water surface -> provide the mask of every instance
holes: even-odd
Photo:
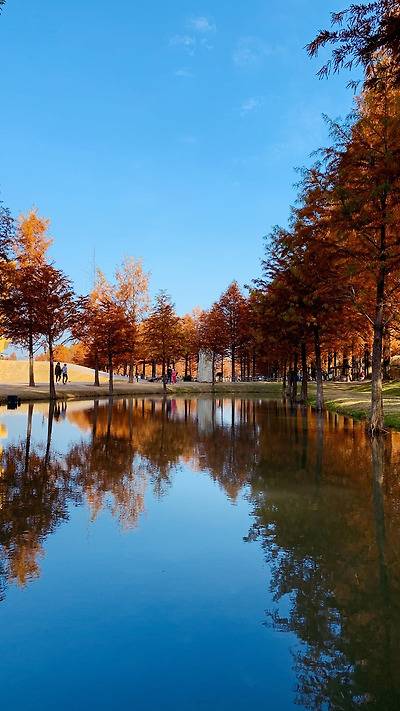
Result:
[[[216,709],[400,709],[399,653],[400,613],[400,490],[399,479],[400,435],[393,434],[372,446],[361,424],[328,413],[321,418],[273,400],[202,399],[124,400],[25,406],[14,412],[0,409],[2,456],[0,482],[0,704],[4,710],[91,709],[185,710]]]

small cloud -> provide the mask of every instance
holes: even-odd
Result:
[[[170,46],[181,47],[185,49],[189,54],[194,54],[195,49],[196,45],[196,40],[194,36],[188,35],[183,35],[177,34],[170,38],[169,42]]]
[[[194,75],[189,69],[185,68],[179,68],[174,72],[175,76],[183,78],[193,78]]]
[[[263,59],[267,56],[272,54],[272,48],[257,37],[248,36],[240,38],[234,51],[233,56],[233,61],[239,68],[255,67],[262,63]]]
[[[255,111],[261,107],[264,101],[259,97],[250,97],[243,101],[240,109],[240,113],[242,117],[243,117]]]
[[[189,19],[188,26],[194,31],[207,34],[216,32],[216,25],[205,16],[196,17]]]
[[[198,16],[190,19],[187,24],[188,33],[182,34],[177,34],[171,37],[168,45],[183,48],[189,55],[193,56],[195,53],[197,48],[203,48],[209,50],[213,48],[210,42],[210,36],[216,32],[216,25],[205,16]]]

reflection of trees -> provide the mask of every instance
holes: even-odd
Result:
[[[400,619],[397,600],[400,590],[399,531],[394,529],[389,543],[385,519],[394,515],[398,524],[399,514],[397,510],[400,494],[395,467],[388,468],[386,485],[390,487],[391,498],[385,496],[384,463],[390,459],[389,443],[376,442],[371,446],[360,429],[345,421],[337,428],[338,418],[326,415],[324,423],[315,420],[315,433],[309,439],[305,467],[304,444],[300,444],[298,415],[280,422],[285,437],[275,435],[274,445],[268,446],[268,427],[263,430],[260,471],[265,475],[262,481],[255,477],[252,488],[255,519],[248,539],[260,539],[271,571],[271,588],[276,607],[268,612],[268,623],[277,629],[294,633],[300,643],[294,654],[297,681],[297,702],[309,709],[349,709],[353,708],[394,709],[400,707],[400,684],[396,675],[400,654],[394,631],[399,629]],[[322,423],[325,428],[325,437],[321,437]]]
[[[72,447],[66,457],[66,463],[78,489],[84,493],[92,510],[92,519],[96,517],[99,511],[107,507],[125,528],[136,525],[138,518],[144,507],[145,478],[142,463],[135,455],[135,451],[131,438],[126,436],[125,426],[119,427],[118,419],[127,414],[125,408],[121,412],[119,407],[113,407],[112,401],[106,406],[101,406],[96,402],[93,409],[87,412],[92,421],[92,436],[90,441],[82,441]]]
[[[255,421],[255,402],[234,400],[214,401],[207,399],[202,404],[202,418],[198,413],[196,401],[186,401],[144,399],[140,400],[121,400],[114,403],[112,411],[112,427],[109,427],[109,409],[102,405],[70,415],[70,419],[86,431],[95,431],[94,446],[97,440],[103,441],[108,429],[111,435],[110,440],[128,441],[132,454],[141,458],[142,463],[153,484],[156,494],[161,495],[166,492],[171,483],[171,475],[181,462],[187,461],[196,469],[209,471],[214,478],[219,481],[229,495],[234,497],[251,476],[256,458],[256,441],[259,427]],[[104,457],[100,454],[100,458],[109,459],[108,445],[104,445]]]
[[[268,625],[296,634],[299,644],[293,655],[298,682],[297,701],[309,709],[397,708],[400,702],[397,675],[399,656],[396,633],[400,626],[399,611],[400,572],[399,559],[400,480],[395,448],[391,451],[391,438],[371,444],[360,426],[330,413],[321,418],[310,417],[309,412],[267,401],[231,400],[178,401],[162,399],[118,400],[111,403],[95,402],[92,407],[68,411],[65,416],[82,430],[82,438],[71,446],[64,458],[54,453],[51,444],[54,411],[50,408],[47,422],[47,441],[40,448],[32,442],[32,409],[28,412],[26,442],[6,447],[3,456],[3,474],[0,480],[0,543],[3,586],[8,579],[23,584],[39,573],[38,563],[44,540],[68,514],[69,503],[88,501],[94,518],[105,507],[126,527],[136,525],[143,510],[146,485],[151,485],[156,495],[165,494],[180,463],[188,462],[195,471],[208,473],[233,500],[244,485],[254,508],[254,523],[247,539],[260,539],[271,573],[274,608],[268,612]]]
[[[68,504],[89,501],[93,520],[101,509],[108,508],[124,527],[135,526],[144,507],[144,497],[147,480],[151,483],[157,496],[163,495],[169,488],[173,471],[183,462],[190,462],[195,469],[209,471],[214,479],[219,481],[230,497],[234,498],[250,476],[256,455],[255,438],[257,432],[254,403],[243,401],[203,401],[201,418],[195,401],[155,400],[119,400],[106,404],[95,401],[93,407],[69,413],[63,408],[63,415],[90,435],[74,444],[64,457],[53,452],[51,444],[54,421],[62,417],[57,404],[48,405],[46,441],[41,446],[32,446],[32,427],[33,405],[28,407],[26,439],[6,448],[3,454],[3,472],[0,482],[0,581],[10,580],[23,584],[39,574],[39,560],[44,539],[68,516]]]
[[[28,412],[26,441],[7,447],[3,453],[3,472],[0,481],[0,540],[3,578],[14,580],[23,585],[39,574],[38,558],[42,555],[42,542],[47,535],[54,531],[59,522],[67,517],[67,501],[71,499],[72,491],[70,479],[59,457],[51,453],[51,442],[53,405],[49,406],[47,439],[43,452],[39,447],[31,448],[32,404]]]

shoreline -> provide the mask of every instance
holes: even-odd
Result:
[[[185,396],[212,395],[255,396],[282,399],[282,382],[258,382],[214,383],[181,382],[167,385],[166,392],[160,383],[141,382],[132,384],[115,381],[113,397],[147,397],[168,395]],[[370,383],[366,381],[361,383],[347,383],[337,382],[324,384],[325,409],[361,421],[368,418],[370,405]],[[57,387],[57,401],[73,401],[109,398],[108,383],[102,383],[97,387],[87,382],[79,382]],[[7,405],[7,396],[16,395],[22,403],[49,402],[48,383],[38,383],[33,389],[23,383],[0,384],[0,405]],[[384,384],[383,393],[386,427],[400,431],[400,382],[392,381]],[[315,383],[309,383],[308,405],[315,406]]]
[[[114,382],[114,391],[112,397],[141,396],[146,397],[154,395],[158,396],[163,395],[233,394],[239,394],[248,395],[255,394],[263,396],[276,397],[281,394],[282,387],[281,383],[259,382],[215,383],[213,387],[212,383],[184,383],[168,384],[165,391],[161,383],[128,383],[118,381]],[[15,395],[20,399],[21,403],[25,403],[50,400],[48,383],[38,383],[34,388],[22,383],[0,384],[0,405],[6,405],[8,395]],[[106,399],[110,397],[108,390],[108,384],[102,382],[99,387],[89,383],[69,383],[64,386],[60,385],[56,388],[57,401],[89,399]]]

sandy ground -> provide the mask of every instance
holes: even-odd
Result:
[[[45,362],[34,362],[36,386],[31,388],[27,385],[28,379],[28,361],[0,361],[0,402],[5,402],[8,395],[17,395],[22,402],[47,400],[49,396],[49,364]],[[106,373],[100,377],[100,387],[93,386],[94,374],[93,370],[69,363],[68,368],[69,382],[65,385],[60,384],[56,385],[57,398],[61,400],[67,399],[108,397],[108,377]],[[274,397],[279,396],[281,389],[281,384],[258,382],[254,383],[216,383],[214,391],[218,393],[240,393],[247,394],[252,393]],[[163,386],[159,383],[152,383],[145,381],[129,384],[126,379],[116,376],[114,384],[114,396],[129,395],[139,396],[163,394]],[[168,394],[194,395],[200,393],[209,393],[213,390],[211,384],[191,383],[180,382],[175,385],[167,385]]]
[[[29,364],[27,360],[21,360],[13,361],[0,359],[0,383],[14,384],[23,384],[29,382]],[[67,364],[68,368],[69,378],[73,383],[88,382],[93,381],[93,370],[85,367],[73,364]],[[34,364],[34,374],[36,382],[44,384],[49,382],[49,362],[36,361]],[[102,378],[103,382],[107,382],[107,376],[103,374]]]

